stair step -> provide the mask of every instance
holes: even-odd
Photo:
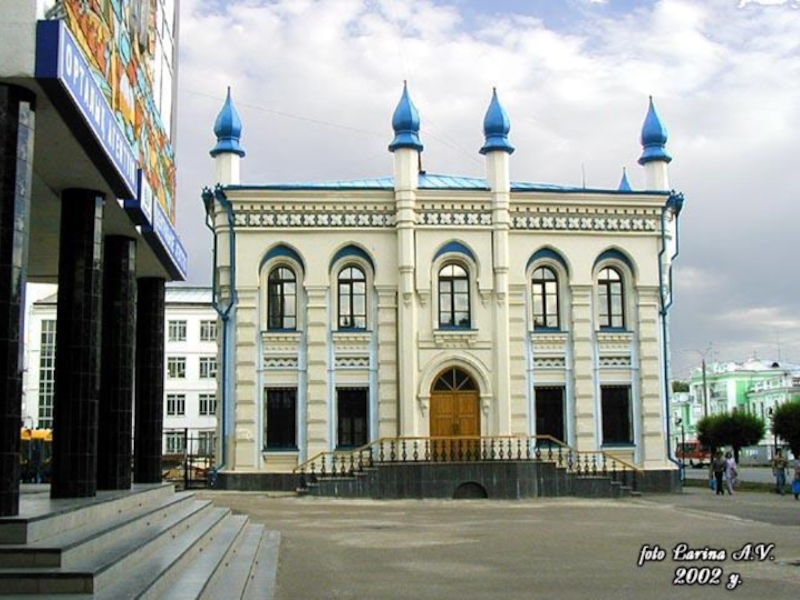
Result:
[[[264,525],[250,524],[245,527],[243,532],[231,547],[216,571],[212,576],[200,597],[205,600],[217,600],[221,598],[241,598],[248,581],[249,576],[264,534]]]
[[[194,527],[199,522],[212,521],[214,516],[213,509],[210,501],[191,500],[187,503],[182,503],[165,518],[158,521],[139,520],[140,526],[126,535],[116,539],[99,554],[91,555],[67,569],[55,568],[0,569],[0,589],[7,593],[45,593],[56,594],[79,593],[93,593],[116,580],[130,576],[128,572],[147,555],[160,552],[164,546],[171,547],[175,539]],[[217,519],[224,515],[216,515]]]
[[[252,565],[250,576],[242,600],[272,600],[276,592],[279,549],[281,537],[278,531],[267,531],[262,537],[255,560]]]
[[[40,567],[69,568],[110,546],[130,532],[140,529],[142,520],[149,525],[166,518],[184,503],[192,500],[192,494],[182,493],[169,496],[163,499],[154,498],[157,502],[134,506],[130,510],[118,512],[105,521],[97,521],[64,532],[37,542],[26,544],[0,545],[0,568],[35,568]]]
[[[119,600],[125,598],[144,600],[161,598],[164,590],[168,589],[186,566],[214,543],[222,525],[231,513],[228,508],[211,508],[205,511],[203,517],[191,526],[180,532],[165,536],[168,542],[155,549],[149,549],[143,552],[139,560],[123,574],[119,572],[115,582],[109,582],[93,595],[94,600]]]
[[[63,499],[52,499],[45,493],[29,495],[24,503],[20,503],[20,515],[13,517],[0,518],[0,545],[34,543],[98,521],[104,521],[114,515],[147,505],[156,499],[164,499],[174,494],[174,487],[169,484],[136,484],[130,490],[118,491],[100,491],[95,498]]]
[[[219,527],[217,531],[209,541],[209,545],[176,577],[172,583],[161,591],[159,597],[168,600],[196,600],[208,585],[210,576],[223,567],[225,563],[230,561],[229,555],[243,534],[246,528],[247,517],[243,515],[235,516],[230,514]],[[215,598],[237,598],[241,596],[230,587],[223,590]]]

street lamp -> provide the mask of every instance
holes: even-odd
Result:
[[[685,431],[682,418],[676,416],[675,421],[675,425],[680,427],[681,435],[681,481],[684,481],[685,477]]]

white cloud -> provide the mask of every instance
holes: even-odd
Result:
[[[800,11],[791,9],[796,2],[769,7],[752,2],[667,0],[643,4],[622,15],[613,2],[587,10],[571,9],[559,30],[531,4],[527,14],[469,18],[462,3],[413,0],[312,0],[241,1],[184,0],[182,4],[178,152],[179,182],[178,227],[190,252],[192,281],[209,281],[211,240],[203,227],[199,188],[213,183],[213,164],[207,153],[214,143],[212,126],[229,84],[243,119],[243,181],[256,183],[390,175],[391,117],[405,78],[421,114],[424,167],[433,172],[482,175],[482,119],[494,85],[512,120],[512,176],[517,179],[578,185],[584,169],[589,186],[616,187],[624,164],[634,187],[643,185],[644,177],[635,162],[641,151],[638,139],[649,93],[653,96],[670,133],[671,183],[686,194],[672,323],[675,346],[698,346],[708,342],[749,344],[760,335],[758,328],[794,328],[791,314],[800,314],[800,281],[792,264],[800,183],[793,172],[800,121]],[[742,307],[781,306],[776,315]],[[756,327],[745,331],[737,326],[749,316]],[[707,317],[726,313],[731,319]]]

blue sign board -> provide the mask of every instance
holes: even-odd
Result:
[[[94,141],[83,142],[89,151],[98,148],[97,153],[102,156],[101,164],[111,166],[103,171],[110,186],[122,200],[134,223],[142,225],[145,237],[173,278],[185,279],[188,271],[188,255],[161,204],[155,200],[153,192],[139,167],[138,160],[82,52],[64,23],[59,20],[39,21],[37,32],[36,76],[48,92],[55,95],[53,103],[59,111],[67,115],[64,120],[81,123],[78,131],[85,135],[85,125],[90,130]]]
[[[138,161],[125,135],[95,78],[91,69],[82,52],[62,21],[54,20],[38,22],[37,41],[36,74],[37,78],[58,80],[69,95],[102,148],[106,157],[112,164],[125,185],[128,197],[133,198],[137,196],[137,175]]]
[[[160,204],[156,202],[154,206],[152,231],[170,258],[174,269],[170,269],[176,276],[175,269],[182,280],[186,278],[188,271],[188,255],[171,223]]]

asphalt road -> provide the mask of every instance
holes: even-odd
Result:
[[[800,589],[800,504],[790,496],[745,492],[719,497],[704,488],[687,488],[682,494],[646,495],[639,499],[599,500],[568,498],[516,501],[469,500],[453,501],[431,500],[372,501],[306,497],[270,497],[262,493],[205,492],[201,495],[250,515],[252,519],[282,533],[276,600],[408,600],[507,600],[540,598],[577,599],[730,598],[731,593],[756,599],[796,598]]]

